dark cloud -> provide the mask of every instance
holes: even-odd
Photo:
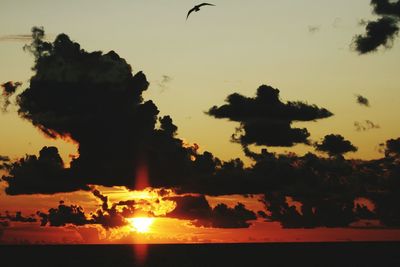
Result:
[[[396,0],[371,0],[371,4],[374,8],[374,12],[379,15],[388,15],[399,16],[400,18],[400,1]]]
[[[39,157],[32,155],[28,155],[20,160],[7,165],[6,168],[9,173],[1,178],[8,183],[8,187],[6,189],[6,193],[10,195],[27,194],[34,194],[38,193],[49,194],[60,192],[64,192],[75,191],[81,189],[88,190],[89,188],[78,180],[69,174],[69,170],[64,169],[64,164],[58,152],[57,148],[53,147],[44,147],[39,153]]]
[[[243,204],[239,203],[233,208],[231,208],[224,204],[218,204],[212,209],[203,194],[199,196],[188,196],[172,197],[167,199],[177,202],[177,207],[172,212],[167,214],[168,217],[190,220],[192,220],[194,225],[199,227],[226,228],[247,228],[252,224],[248,222],[256,219],[256,215],[253,211],[247,210]]]
[[[3,89],[3,95],[8,96],[14,94],[17,88],[23,84],[21,82],[17,82],[15,83],[11,81],[9,81],[7,82],[2,84],[1,86]]]
[[[102,192],[98,191],[100,190],[94,189],[92,192],[94,196],[95,196],[101,200],[102,202],[102,206],[101,206],[103,210],[108,210],[108,197],[100,193]]]
[[[393,1],[389,0],[371,0],[371,4],[373,7],[374,13],[380,16],[379,20],[373,21],[368,21],[366,24],[366,33],[363,35],[357,35],[354,40],[355,48],[360,54],[363,54],[376,51],[380,46],[390,47],[394,39],[398,34],[399,30],[400,14],[400,1],[398,0]]]
[[[8,81],[8,82],[1,84],[2,90],[3,90],[2,94],[3,98],[3,102],[2,107],[4,113],[6,111],[8,106],[11,104],[10,99],[11,96],[16,92],[17,88],[21,86],[23,84],[20,82],[16,82]]]
[[[8,176],[4,178],[8,184],[7,194],[67,192],[79,189],[87,189],[87,184],[134,188],[138,183],[137,179],[146,179],[150,185],[161,187],[165,186],[172,187],[182,184],[183,180],[192,175],[195,163],[192,159],[197,153],[194,147],[186,146],[182,140],[175,138],[177,129],[169,116],[158,118],[158,109],[152,101],[144,101],[142,95],[149,85],[144,74],[140,71],[133,75],[131,66],[122,58],[113,51],[104,54],[100,52],[87,52],[65,34],[58,35],[53,43],[43,41],[44,29],[35,27],[32,31],[32,44],[24,48],[35,56],[34,73],[27,88],[17,96],[18,115],[30,122],[50,138],[66,138],[77,143],[79,156],[72,160],[71,168],[65,169],[57,159],[41,164],[41,157],[30,156],[14,163]],[[148,170],[145,177],[139,177],[144,169]],[[161,123],[160,129],[156,127],[158,119]],[[43,170],[51,166],[51,170]]]
[[[310,153],[303,156],[298,156],[294,154],[284,155],[278,155],[265,152],[260,154],[253,166],[245,168],[241,162],[223,163],[221,168],[210,181],[203,181],[202,187],[196,188],[208,194],[245,194],[249,193],[260,194],[264,193],[264,202],[268,213],[259,214],[271,221],[278,221],[286,228],[345,227],[359,220],[365,216],[355,204],[356,199],[360,197],[368,197],[375,194],[382,196],[383,192],[381,187],[388,170],[392,168],[389,162],[385,163],[385,168],[380,161],[357,161],[347,160],[340,156],[328,158],[322,158]],[[209,211],[205,206],[204,211]]]
[[[331,156],[340,156],[348,152],[356,152],[358,149],[349,141],[344,139],[344,137],[340,135],[330,134],[325,136],[321,143],[317,143],[315,144],[315,148],[319,151],[325,152],[329,154]]]
[[[188,220],[205,220],[211,217],[211,212],[212,210],[209,204],[204,195],[198,196],[181,196],[165,198],[176,202],[177,204],[176,208],[172,212],[168,214],[168,217],[177,218]]]
[[[251,225],[250,220],[256,220],[256,215],[254,212],[247,209],[245,207],[242,203],[238,203],[234,208],[230,208],[225,204],[219,204],[213,208],[211,222],[211,226],[215,228],[247,228]]]
[[[207,114],[216,118],[226,118],[232,121],[240,122],[240,127],[237,128],[236,132],[232,137],[233,141],[238,142],[245,146],[252,144],[271,146],[292,146],[298,143],[302,143],[309,144],[308,136],[310,135],[306,128],[292,128],[292,122],[301,121],[311,121],[332,116],[332,113],[325,109],[299,101],[285,103],[280,100],[279,95],[280,90],[265,85],[258,87],[256,97],[252,98],[246,97],[236,93],[229,95],[226,101],[228,103],[219,107],[215,106],[210,109]]]
[[[10,161],[9,157],[5,156],[1,156],[0,154],[0,161],[5,162],[6,162]]]
[[[395,203],[400,196],[398,175],[400,174],[400,168],[396,146],[396,140],[389,140],[386,144],[386,158],[368,161],[354,161],[337,158],[323,159],[312,155],[296,158],[296,167],[299,172],[295,180],[282,182],[272,191],[265,194],[265,202],[269,220],[278,221],[285,227],[292,228],[311,228],[320,226],[335,227],[345,227],[356,221],[364,219],[377,219],[387,227],[400,227],[400,206]],[[373,207],[369,207],[355,203],[359,197],[368,199],[373,203]]]
[[[14,214],[9,213],[11,212],[6,211],[4,216],[3,217],[0,213],[0,220],[4,220],[14,222],[26,222],[30,223],[38,221],[36,220],[38,219],[34,218],[34,215],[26,217],[27,216],[23,216],[21,211],[18,211]]]
[[[386,157],[400,157],[400,138],[396,138],[398,139],[390,139],[386,141],[386,145],[385,152]]]
[[[356,95],[356,99],[357,103],[363,106],[369,107],[370,105],[369,100],[365,97],[361,95]]]
[[[292,171],[287,171],[281,175],[286,175],[285,179],[276,180],[265,194],[264,202],[268,212],[260,215],[271,221],[279,221],[284,228],[343,227],[347,227],[354,222],[376,216],[375,211],[360,205],[356,205],[356,200],[360,197],[370,196],[371,193],[380,195],[377,185],[384,180],[383,173],[376,172],[380,167],[378,163],[373,161],[367,162],[346,160],[340,157],[336,157],[324,159],[312,154],[308,154],[302,157],[293,156],[289,164],[294,167]]]
[[[265,200],[266,206],[270,213],[270,215],[266,217],[274,221],[279,221],[284,228],[304,228],[327,227],[345,227],[357,220],[354,211],[354,204],[352,199],[336,198],[326,198],[313,196],[307,197],[301,199],[301,208],[297,209],[295,205],[290,205],[285,197],[279,193],[275,194],[266,195]]]
[[[132,217],[134,214],[134,209],[133,205],[136,203],[133,201],[121,201],[117,203],[113,203],[109,209],[108,197],[104,195],[96,189],[91,192],[102,201],[101,209],[99,209],[92,215],[92,219],[91,223],[100,224],[106,229],[113,228],[117,228],[128,224],[125,218],[128,217]],[[126,205],[122,212],[118,211],[116,207],[122,205]]]
[[[0,155],[0,170],[4,169],[8,169],[7,168],[9,165],[10,160],[9,157]],[[1,182],[1,178],[0,180]]]
[[[64,226],[68,224],[79,225],[83,225],[88,224],[93,222],[87,218],[82,207],[75,205],[68,206],[64,204],[64,201],[60,201],[58,208],[53,208],[49,209],[48,213],[38,212],[37,214],[41,219],[41,225],[44,226],[48,223],[51,226]]]
[[[383,17],[376,21],[369,21],[366,27],[366,35],[359,35],[355,36],[354,42],[357,50],[360,54],[363,54],[376,51],[379,46],[383,46],[387,48],[391,46],[393,40],[398,34],[399,29],[398,24],[398,20],[394,19],[390,17]]]
[[[172,118],[169,116],[165,116],[159,119],[160,123],[160,127],[167,135],[172,137],[172,136],[176,135],[178,128],[177,126],[173,124]]]
[[[370,161],[356,160],[347,160],[340,156],[325,158],[309,153],[303,156],[292,154],[277,154],[264,151],[255,158],[255,163],[251,166],[247,167],[238,159],[227,162],[218,161],[210,154],[197,159],[199,172],[207,173],[212,169],[215,173],[204,176],[193,176],[190,183],[181,185],[180,192],[198,192],[202,195],[187,195],[171,197],[165,195],[163,200],[171,200],[176,202],[177,206],[167,217],[191,220],[195,226],[229,228],[248,227],[250,221],[255,218],[255,214],[246,210],[242,205],[238,204],[234,209],[221,204],[212,209],[203,194],[214,195],[243,194],[263,194],[266,212],[258,214],[270,221],[280,222],[285,228],[343,227],[347,227],[356,222],[363,219],[377,219],[386,227],[400,227],[400,208],[396,201],[400,196],[400,186],[398,178],[400,174],[400,140],[392,139],[385,142],[385,158]],[[85,217],[89,224],[96,223],[106,228],[119,227],[127,224],[126,219],[134,216],[140,207],[147,204],[131,200],[121,201],[114,203],[109,203],[107,197],[99,192],[93,192],[101,200],[102,206],[95,213]],[[360,198],[366,198],[372,203],[373,207],[362,205],[356,201]],[[339,138],[341,142],[346,140]]]
[[[261,148],[261,153],[257,153],[252,151],[246,146],[245,147],[244,145],[243,150],[246,156],[256,161],[256,162],[262,160],[266,158],[273,158],[275,155],[272,153],[268,152],[268,150],[264,148],[262,150]]]
[[[270,181],[270,186],[266,188],[264,200],[268,214],[268,219],[274,221],[279,221],[283,227],[290,228],[310,228],[323,226],[332,227],[342,227],[347,225],[356,220],[356,218],[352,211],[353,209],[354,188],[352,183],[345,180],[341,180],[341,177],[350,177],[352,173],[351,163],[340,158],[322,159],[312,154],[308,154],[302,157],[297,157],[287,158],[286,168],[282,165],[280,174],[276,174],[277,177]],[[263,165],[264,173],[268,170]]]
[[[105,229],[116,228],[121,227],[129,224],[129,223],[121,213],[120,213],[115,209],[111,209],[107,211],[101,210],[97,210],[95,214],[92,215],[93,221],[93,223],[102,225]]]
[[[354,125],[356,129],[356,131],[367,131],[373,129],[378,129],[381,127],[377,124],[376,124],[369,120],[365,120],[364,122],[357,122],[359,121],[354,122]]]
[[[400,228],[400,207],[398,204],[398,200],[400,197],[400,180],[398,179],[400,176],[400,138],[396,139],[391,139],[385,142],[385,158],[370,162],[367,166],[369,171],[374,175],[375,179],[366,181],[370,186],[370,190],[368,191],[367,198],[371,200],[375,206],[374,211],[375,216],[379,219],[382,224],[388,227],[393,227]]]
[[[128,223],[124,216],[116,209],[116,205],[109,209],[104,209],[104,204],[101,209],[96,210],[93,214],[86,214],[84,210],[81,206],[77,205],[65,205],[64,201],[60,201],[58,208],[53,208],[49,209],[47,213],[45,212],[37,212],[37,216],[41,218],[41,226],[45,226],[47,225],[57,227],[69,225],[75,225],[80,226],[94,224],[98,224],[105,228],[105,229],[116,228],[127,225]],[[98,191],[96,191],[95,195],[103,195]]]

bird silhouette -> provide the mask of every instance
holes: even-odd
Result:
[[[200,7],[208,5],[211,6],[216,6],[213,4],[207,3],[203,3],[195,6],[191,9],[189,11],[187,15],[186,20],[187,20],[190,14],[194,11],[196,12],[200,11]]]

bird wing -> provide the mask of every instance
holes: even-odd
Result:
[[[198,7],[200,8],[202,6],[206,6],[207,5],[212,6],[216,6],[213,4],[207,3],[203,3],[197,6]]]
[[[187,18],[185,19],[188,19],[189,15],[197,8],[195,7],[191,9],[190,9],[187,14]]]

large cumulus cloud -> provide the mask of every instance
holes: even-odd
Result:
[[[142,95],[149,85],[145,75],[141,72],[132,75],[132,68],[126,61],[113,51],[103,53],[99,51],[87,52],[65,34],[58,35],[53,43],[43,41],[44,31],[40,28],[33,28],[33,43],[25,48],[35,56],[34,74],[28,86],[16,97],[19,115],[30,122],[50,138],[66,138],[77,143],[79,156],[71,162],[71,168],[65,169],[54,148],[49,160],[44,160],[43,156],[28,156],[10,167],[10,175],[4,178],[8,184],[7,193],[12,194],[64,192],[85,189],[88,184],[112,186],[120,185],[134,188],[140,179],[146,179],[150,185],[172,187],[180,184],[185,177],[189,176],[194,164],[193,155],[197,154],[195,147],[187,146],[179,139],[175,137],[177,129],[169,116],[158,117],[159,111],[152,101],[144,101]],[[42,148],[41,155],[50,148]],[[156,127],[159,120],[161,127]]]

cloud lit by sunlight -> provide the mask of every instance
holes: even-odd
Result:
[[[147,214],[151,214],[155,216],[163,216],[173,211],[176,207],[176,202],[174,201],[165,199],[165,197],[172,196],[176,195],[172,189],[157,189],[149,187],[145,189],[141,190],[129,190],[125,188],[121,187],[117,187],[109,188],[98,186],[97,188],[104,194],[108,196],[110,202],[115,202],[133,200],[137,202],[134,206],[138,211],[144,215]],[[118,211],[122,211],[122,207],[117,207]]]

